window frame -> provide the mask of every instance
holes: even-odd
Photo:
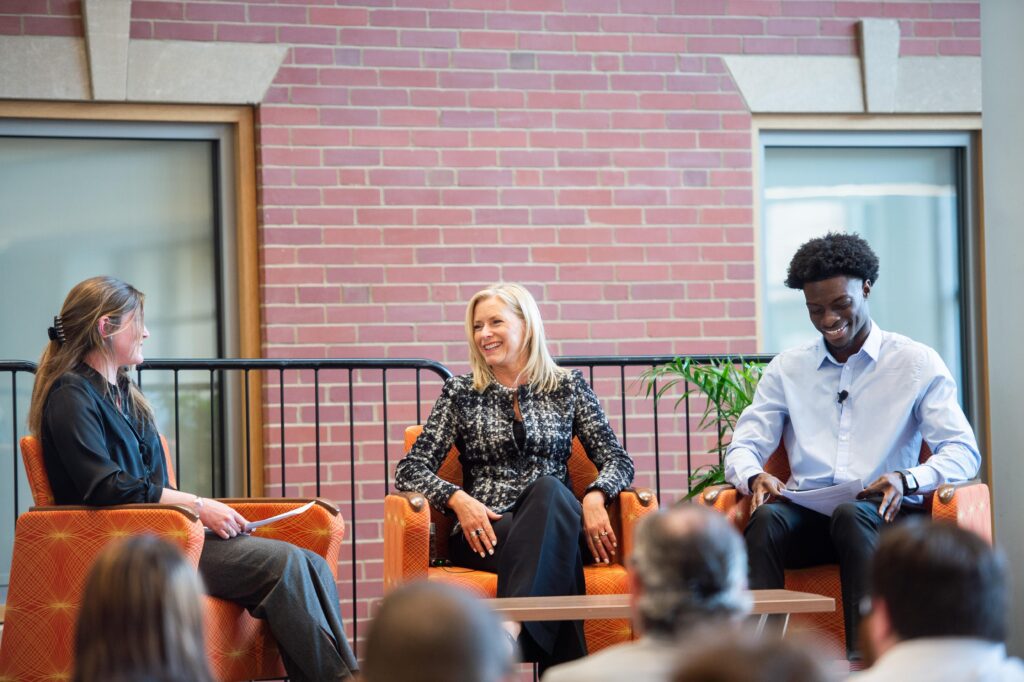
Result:
[[[987,452],[989,417],[986,403],[987,385],[984,272],[983,252],[984,240],[981,206],[981,117],[973,115],[925,116],[822,115],[761,115],[752,117],[752,185],[754,189],[755,300],[758,349],[764,347],[764,294],[763,290],[764,188],[765,148],[790,146],[901,147],[953,147],[959,150],[957,182],[960,190],[959,215],[961,234],[959,249],[963,405],[968,417],[975,429],[981,451]]]
[[[218,142],[221,167],[217,168],[219,265],[222,274],[217,299],[224,327],[218,344],[224,357],[259,358],[262,352],[254,115],[250,106],[188,105],[0,101],[0,123],[7,129],[23,128],[19,134],[34,127],[48,137],[75,136],[76,125],[89,136],[96,136],[97,125],[101,123],[104,137],[164,139],[205,139]],[[248,431],[253,455],[249,481],[242,461],[229,456],[225,462],[226,490],[262,490],[264,485],[263,463],[262,382],[258,372],[250,379],[248,400],[252,408]]]

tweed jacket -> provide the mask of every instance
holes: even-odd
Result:
[[[419,437],[407,455],[397,464],[395,484],[399,490],[422,492],[436,509],[451,515],[446,501],[461,488],[435,475],[452,445],[458,447],[463,473],[463,490],[499,514],[510,509],[525,489],[540,476],[551,475],[568,484],[568,463],[573,435],[577,436],[600,473],[589,489],[601,489],[610,500],[631,483],[634,472],[632,460],[619,444],[592,389],[578,370],[563,375],[554,391],[542,392],[528,384],[512,390],[492,381],[481,393],[474,389],[471,374],[454,377],[446,382]],[[526,436],[523,450],[517,447],[513,433],[514,409],[513,397],[517,393]]]

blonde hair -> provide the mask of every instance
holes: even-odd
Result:
[[[84,280],[71,289],[64,302],[59,317],[61,322],[55,325],[57,338],[50,341],[43,351],[36,373],[28,419],[29,431],[38,436],[41,432],[44,406],[53,384],[64,374],[75,368],[91,351],[99,351],[108,361],[114,362],[109,339],[114,334],[124,331],[142,335],[144,295],[132,286],[116,278],[101,276]],[[153,421],[153,412],[148,402],[128,374],[127,367],[118,367],[118,379],[127,378],[129,387],[129,408],[136,421]],[[115,329],[105,337],[99,331],[99,321],[104,315],[110,319],[106,329]],[[134,329],[124,327],[125,321],[134,314],[131,323]]]
[[[87,577],[77,624],[74,682],[152,680],[156,682],[213,682],[207,659],[203,631],[202,582],[194,567],[188,563],[177,547],[152,535],[139,535],[109,546],[98,556]]]
[[[544,392],[554,390],[560,380],[568,371],[556,365],[547,348],[543,322],[536,301],[527,289],[521,285],[513,283],[497,283],[477,292],[468,302],[466,314],[466,333],[470,351],[470,363],[473,375],[473,386],[480,393],[491,383],[497,381],[474,339],[474,317],[476,305],[485,299],[496,298],[500,300],[523,322],[524,328],[522,352],[526,355],[527,360],[522,373],[535,388]]]

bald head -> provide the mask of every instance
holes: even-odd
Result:
[[[476,598],[459,589],[434,582],[418,581],[399,588],[386,597],[373,621],[366,646],[361,678],[366,682],[498,682],[510,672],[512,664],[509,644],[497,617]]]

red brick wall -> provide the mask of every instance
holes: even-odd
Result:
[[[463,305],[472,292],[495,280],[522,280],[540,299],[555,354],[739,353],[755,351],[754,258],[751,118],[719,54],[856,55],[858,19],[876,17],[900,20],[903,55],[980,55],[978,1],[708,0],[382,0],[378,2],[173,2],[136,0],[132,5],[132,38],[270,42],[293,46],[258,112],[261,272],[266,355],[274,357],[429,357],[464,372]],[[360,595],[379,594],[383,434],[379,406],[364,408],[355,417]],[[80,4],[62,0],[2,0],[0,34],[81,35]],[[289,491],[309,494],[312,456],[309,377],[289,384],[288,400],[303,407],[287,411]],[[347,410],[334,407],[325,428],[325,495],[349,501]],[[630,407],[630,449],[641,465],[641,482],[650,482],[653,456],[649,407]],[[674,421],[663,428],[664,476],[669,490],[685,488],[684,442]],[[407,405],[390,413],[390,462],[397,456],[400,428],[413,419],[408,388],[398,388]],[[600,379],[599,390],[621,433],[615,381]],[[367,373],[356,390],[371,403],[380,399],[380,376]],[[338,402],[348,395],[342,376],[320,398]],[[272,426],[267,442],[280,438]]]

